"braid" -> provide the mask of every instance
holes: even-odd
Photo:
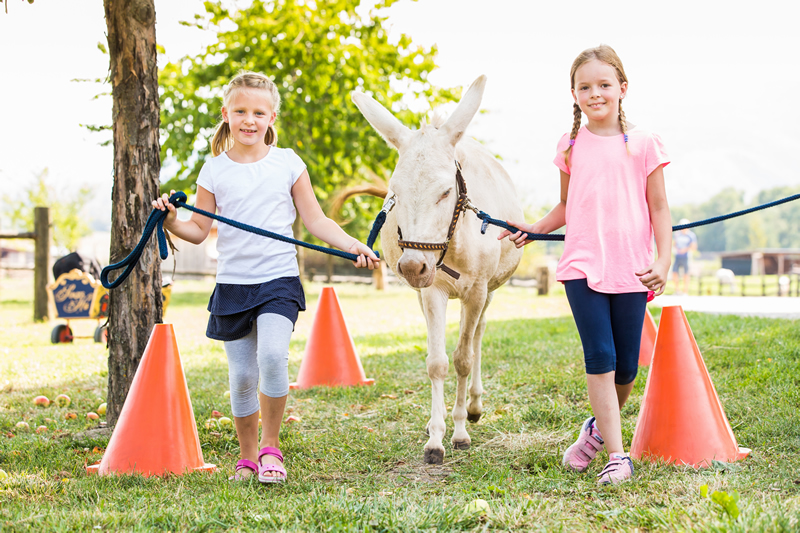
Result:
[[[624,112],[622,108],[622,99],[620,99],[619,104],[619,122],[624,136],[624,140],[626,148],[628,155],[630,155],[630,150],[628,142],[627,125],[627,121]]]
[[[573,116],[574,114],[573,126],[570,135],[570,144],[564,152],[565,156],[565,163],[568,168],[569,166],[569,156],[571,152],[572,146],[579,130],[581,126],[581,119],[582,117],[580,108],[578,104],[574,102],[573,107]]]

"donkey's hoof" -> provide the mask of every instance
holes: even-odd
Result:
[[[482,415],[482,413],[473,414],[468,412],[467,416],[467,420],[472,423],[475,423],[479,421]]]
[[[438,465],[443,464],[444,454],[444,449],[426,449],[424,452],[424,462],[427,464],[436,464]]]
[[[457,450],[464,450],[469,449],[471,444],[469,440],[458,440],[452,442],[453,448]]]

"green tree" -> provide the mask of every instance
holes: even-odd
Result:
[[[65,253],[76,249],[80,238],[88,235],[91,231],[82,212],[87,202],[92,198],[93,192],[88,185],[81,186],[79,190],[69,194],[63,191],[56,191],[48,179],[49,170],[45,168],[28,187],[21,192],[21,198],[3,195],[4,210],[12,224],[20,230],[33,231],[35,207],[49,207],[52,226],[52,235],[53,243]]]
[[[220,118],[222,87],[241,69],[261,72],[274,79],[282,95],[281,113],[276,124],[280,146],[292,148],[305,161],[318,198],[325,203],[338,190],[369,179],[373,175],[387,175],[396,163],[396,155],[362,117],[349,98],[350,91],[360,90],[372,95],[406,124],[417,124],[423,115],[409,110],[408,103],[417,99],[437,103],[456,100],[461,91],[436,88],[428,82],[428,75],[434,68],[435,47],[429,50],[413,45],[409,37],[403,34],[396,45],[389,42],[381,10],[393,4],[396,0],[380,0],[366,18],[356,14],[357,3],[350,0],[331,0],[315,3],[296,0],[255,0],[249,8],[239,11],[228,11],[219,0],[206,2],[206,13],[185,24],[217,33],[217,41],[198,56],[167,64],[160,75],[162,140],[162,160],[177,168],[162,188],[191,192],[206,156],[210,154],[209,140]],[[381,203],[357,196],[344,206],[341,217],[365,225]]]

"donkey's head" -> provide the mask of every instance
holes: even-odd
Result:
[[[486,82],[485,76],[481,76],[473,82],[451,116],[445,121],[435,115],[432,124],[425,124],[419,129],[413,131],[401,123],[386,109],[372,98],[362,93],[352,92],[352,99],[363,115],[391,146],[398,150],[399,158],[389,183],[390,195],[395,194],[396,203],[393,212],[396,218],[399,233],[404,241],[426,243],[441,243],[445,242],[458,195],[456,181],[455,148],[479,107]],[[430,286],[434,280],[437,264],[441,251],[404,248],[397,265],[397,274],[403,277],[411,286],[419,288]]]

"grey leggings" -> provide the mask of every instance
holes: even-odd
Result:
[[[253,324],[252,331],[245,337],[232,341],[225,341],[224,345],[228,360],[232,412],[234,417],[247,417],[259,411],[257,388],[266,396],[276,398],[286,396],[289,390],[288,371],[288,352],[290,340],[294,325],[288,318],[277,314],[261,314]]]

